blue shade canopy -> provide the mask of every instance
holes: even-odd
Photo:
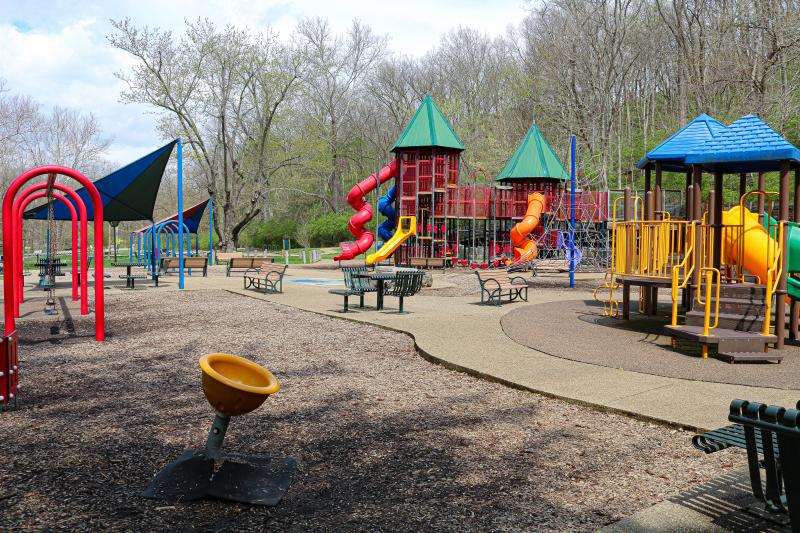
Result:
[[[704,113],[699,116],[674,133],[669,138],[647,153],[645,157],[636,163],[638,169],[654,168],[656,162],[660,162],[662,169],[667,171],[682,172],[688,169],[684,161],[685,156],[696,148],[720,135],[727,128],[724,124]]]
[[[800,163],[800,150],[771,128],[765,122],[755,115],[747,115],[733,123],[717,136],[690,152],[685,159],[686,164],[700,164],[705,171],[729,173],[766,172],[779,170],[781,161],[789,161],[793,167]]]
[[[125,221],[152,220],[155,202],[165,169],[176,141],[172,142],[94,182],[103,202],[103,217],[105,221],[114,222]],[[24,218],[44,220],[48,219],[48,208],[47,204],[28,209],[24,214]],[[94,208],[88,191],[82,187],[75,191],[85,203],[89,220],[94,220]],[[53,209],[55,220],[71,220],[71,215],[67,207],[61,202],[56,202]]]
[[[205,200],[184,210],[184,224],[190,233],[196,234],[198,231],[200,223],[204,215],[205,210],[210,200]],[[177,213],[164,218],[156,222],[156,225],[172,220],[176,221],[176,224],[172,227],[177,228],[177,223],[178,215]],[[143,233],[149,230],[153,226],[150,224],[135,231],[134,233]]]

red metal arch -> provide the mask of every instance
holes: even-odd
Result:
[[[54,183],[53,188],[63,192],[70,196],[77,206],[80,217],[81,229],[81,293],[81,315],[88,315],[88,293],[87,288],[88,280],[88,220],[87,211],[83,199],[72,189],[62,184]],[[20,207],[20,203],[30,194],[36,191],[46,189],[47,183],[44,182],[27,187],[13,201],[12,212],[17,214],[14,220],[14,231],[15,241],[20,245],[13,251],[16,267],[15,292],[17,296],[17,302],[22,303],[23,297],[24,279],[23,275],[22,236],[21,228],[23,211]],[[15,317],[19,317],[18,304],[15,310]]]
[[[56,174],[66,176],[76,180],[85,188],[91,197],[94,210],[94,239],[95,253],[100,255],[95,262],[95,334],[96,340],[101,341],[105,339],[104,316],[103,239],[103,204],[99,193],[91,181],[79,172],[67,167],[55,165],[46,165],[31,169],[20,175],[10,184],[3,198],[2,211],[2,228],[3,250],[12,250],[16,249],[13,222],[13,201],[22,186],[30,180],[38,176],[48,174]],[[4,329],[7,336],[15,330],[15,313],[16,297],[15,290],[16,266],[10,253],[5,253],[3,257],[4,273]]]
[[[52,197],[57,200],[63,202],[70,212],[71,219],[72,239],[72,301],[78,300],[78,278],[77,273],[78,249],[78,215],[74,206],[63,196],[53,192]],[[47,197],[47,191],[42,191],[30,195],[23,200],[18,211],[18,223],[21,222],[21,215],[29,204],[35,200]],[[18,224],[16,242],[22,247],[22,224]],[[20,301],[23,301],[23,295],[20,291],[19,296]]]

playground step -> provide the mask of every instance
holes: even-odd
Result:
[[[781,351],[763,352],[739,352],[727,351],[725,352],[718,352],[717,357],[719,359],[732,364],[739,362],[759,362],[764,361],[768,362],[779,363],[784,359]]]
[[[747,314],[763,314],[765,306],[765,300],[758,297],[743,298],[725,297],[721,296],[719,300],[719,306],[720,312]],[[716,299],[712,297],[712,308],[716,303]]]
[[[720,352],[756,352],[763,351],[767,345],[776,342],[777,338],[773,335],[763,335],[751,332],[728,329],[718,327],[710,330],[708,335],[703,335],[703,327],[690,325],[678,326],[671,326],[667,325],[664,332],[672,337],[711,345],[717,345]]]
[[[761,313],[756,312],[751,314],[733,313],[727,313],[720,311],[718,323],[719,328],[750,332],[760,332],[763,327],[763,308],[761,308]],[[686,325],[702,327],[704,319],[704,312],[701,310],[693,310],[686,313]]]
[[[720,297],[741,298],[747,298],[758,297],[763,299],[766,294],[766,287],[763,285],[752,283],[743,283],[739,284],[723,284],[720,288]]]

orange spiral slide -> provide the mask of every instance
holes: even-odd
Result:
[[[526,213],[522,221],[515,225],[510,232],[510,239],[513,247],[514,257],[508,264],[511,265],[519,262],[532,260],[536,256],[537,250],[536,242],[528,236],[539,224],[542,212],[546,210],[546,201],[544,195],[537,192],[528,194],[528,203]]]

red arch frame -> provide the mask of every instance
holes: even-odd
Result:
[[[70,212],[71,218],[72,242],[72,301],[78,300],[78,278],[77,274],[78,248],[78,215],[74,206],[63,196],[54,192],[51,197],[65,204]],[[21,216],[27,206],[35,200],[47,197],[47,192],[41,191],[30,195],[24,198],[17,213],[17,220],[21,223]],[[16,241],[19,245],[18,250],[22,245],[22,223],[17,224],[17,236]],[[24,302],[23,293],[19,292],[19,300]],[[23,253],[21,250],[18,255],[22,257]]]
[[[68,194],[78,207],[81,225],[81,315],[88,314],[88,223],[87,211],[83,199],[72,189],[62,184],[54,183],[53,188]],[[23,302],[24,279],[22,272],[23,268],[22,245],[22,210],[19,206],[26,197],[36,191],[46,189],[47,183],[43,182],[28,187],[15,197],[11,212],[16,214],[14,221],[14,236],[19,245],[17,249],[13,251],[17,270],[15,289],[17,296],[17,302]],[[18,304],[15,310],[15,316],[19,317]]]
[[[21,187],[30,180],[38,176],[46,174],[57,174],[72,178],[80,183],[87,191],[91,197],[94,210],[94,240],[95,252],[100,255],[95,262],[95,339],[101,341],[105,339],[104,316],[103,239],[103,203],[98,191],[91,181],[78,171],[67,167],[55,165],[46,165],[31,169],[14,179],[8,188],[3,198],[2,209],[2,232],[3,246],[5,250],[14,250],[13,215],[12,209],[13,201]],[[14,261],[7,252],[3,257],[4,273],[4,331],[7,336],[15,331],[15,285],[16,271]]]

